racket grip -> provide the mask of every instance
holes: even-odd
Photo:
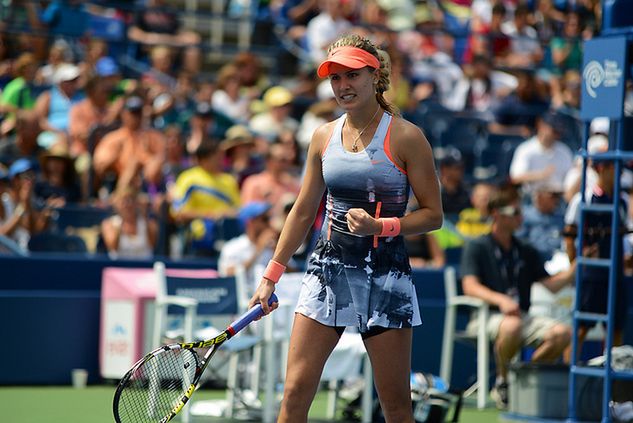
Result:
[[[229,325],[229,327],[232,331],[231,335],[233,336],[242,330],[254,320],[263,315],[263,310],[260,303],[243,314],[239,318]],[[275,302],[279,302],[277,296],[273,293],[269,299],[267,304],[271,305]]]

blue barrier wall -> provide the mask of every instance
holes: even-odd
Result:
[[[38,255],[27,258],[0,255],[0,338],[16,347],[5,349],[0,364],[0,385],[53,384],[70,384],[71,369],[80,367],[89,370],[91,384],[99,380],[99,365],[98,360],[101,276],[104,267],[113,266],[133,268],[151,268],[152,261],[112,261],[106,258],[67,255],[61,256]],[[437,277],[438,272],[415,271],[414,276],[424,324],[414,329],[414,340],[412,362],[414,371],[439,373],[444,316],[444,289],[442,279]],[[452,384],[458,388],[466,388],[475,379],[476,365],[476,353],[471,346],[458,343],[455,347]],[[628,289],[629,306],[625,342],[633,345],[633,289]],[[207,268],[214,265],[210,262],[167,262],[168,267],[191,268]],[[48,350],[54,351],[43,359]]]

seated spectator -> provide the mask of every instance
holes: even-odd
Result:
[[[517,239],[514,234],[521,224],[520,197],[514,189],[506,188],[499,190],[491,199],[489,207],[493,222],[491,232],[467,243],[462,253],[461,264],[463,294],[482,299],[491,306],[491,314],[487,323],[487,332],[495,344],[495,356],[497,377],[492,393],[498,407],[504,409],[508,406],[508,364],[524,344],[537,347],[530,359],[535,362],[552,362],[559,358],[570,342],[571,328],[547,317],[529,316],[531,283],[539,281],[554,293],[572,283],[575,273],[575,265],[563,272],[550,276],[546,272],[543,261],[534,247]],[[477,319],[471,319],[466,330],[477,333]]]
[[[517,82],[516,89],[508,95],[502,98],[493,111],[494,115],[494,119],[489,126],[489,130],[494,133],[517,135],[521,135],[527,137],[532,135],[537,122],[538,117],[545,113],[549,107],[548,99],[544,98],[540,93],[535,74],[531,71],[513,71],[517,78]]]
[[[130,163],[134,163],[142,173],[144,180],[154,184],[161,183],[162,169],[165,158],[165,142],[164,135],[156,130],[144,128],[142,123],[144,100],[136,95],[126,98],[124,109],[122,113],[122,124],[120,128],[105,135],[97,146],[94,155],[94,165],[95,175],[102,180],[109,172],[113,172],[117,178],[121,176],[124,170]]]
[[[143,8],[137,8],[133,24],[129,27],[128,36],[130,40],[147,46],[166,45],[184,48],[183,63],[182,69],[195,73],[199,72],[200,60],[200,54],[199,45],[201,41],[200,35],[193,31],[183,29],[179,17],[179,11],[171,7],[166,0],[148,0]]]
[[[254,151],[255,143],[253,135],[246,126],[240,125],[234,125],[226,131],[225,139],[220,143],[220,147],[223,151],[225,155],[225,170],[236,178],[240,187],[241,187],[245,179],[250,176],[259,173],[263,170],[263,164],[261,158],[256,156]]]
[[[517,237],[534,246],[538,251],[544,261],[550,260],[553,256],[555,252],[561,250],[563,240],[562,236],[564,225],[563,204],[561,204],[562,190],[559,185],[539,184],[533,191],[531,204],[525,206],[523,214],[523,223],[517,233]]]
[[[349,31],[352,25],[346,18],[343,13],[343,0],[327,0],[319,3],[320,13],[308,22],[305,36],[309,55],[313,63],[317,64],[326,58],[326,49],[335,39]]]
[[[195,109],[196,102],[193,96],[197,89],[194,76],[185,71],[179,73],[176,79],[174,88],[158,93],[153,100],[153,126],[158,129],[163,129],[168,126],[177,125],[184,130],[189,130],[189,121]]]
[[[39,116],[33,110],[24,110],[17,113],[14,134],[8,137],[4,142],[0,144],[0,162],[8,166],[16,160],[22,158],[26,158],[35,163],[44,149],[38,145],[37,139],[41,131]]]
[[[583,58],[582,47],[582,24],[580,16],[577,12],[571,11],[566,13],[562,35],[553,37],[550,42],[550,46],[552,58],[552,73],[555,78],[560,78],[567,70],[580,70]]]
[[[217,88],[213,95],[211,104],[215,110],[220,112],[232,119],[236,123],[247,123],[250,117],[250,103],[252,98],[247,95],[243,89],[240,77],[239,69],[234,64],[226,64],[219,70],[217,78]]]
[[[81,199],[81,193],[78,178],[75,169],[75,161],[64,144],[60,143],[53,146],[40,157],[41,178],[36,182],[34,190],[36,199],[41,203],[53,208],[62,207],[69,203],[78,203]]]
[[[288,194],[296,196],[299,194],[300,186],[300,179],[288,171],[291,164],[287,150],[284,145],[278,143],[271,145],[265,159],[265,169],[260,173],[252,175],[245,179],[241,191],[241,203],[246,204],[252,202],[266,202],[272,204],[271,217],[276,218],[282,215],[283,212],[281,199]]]
[[[48,226],[50,215],[50,209],[38,209],[35,204],[34,187],[36,176],[34,169],[34,163],[28,159],[22,158],[14,162],[9,169],[8,176],[10,183],[8,191],[3,193],[1,198],[4,217],[3,222],[0,226],[0,234],[9,238],[16,242],[23,251],[28,251],[28,244],[31,236],[44,230]]]
[[[489,233],[491,228],[491,224],[488,206],[490,200],[498,188],[494,184],[487,182],[478,182],[473,186],[470,198],[472,206],[461,211],[459,214],[456,226],[458,232],[464,239],[472,239]]]
[[[172,203],[172,214],[175,221],[181,225],[188,225],[194,247],[208,252],[213,250],[213,232],[214,222],[224,217],[236,215],[240,204],[239,189],[236,179],[231,175],[222,171],[223,155],[216,142],[205,138],[201,143],[195,154],[197,165],[181,173],[178,177],[171,193]]]
[[[293,94],[286,88],[282,86],[275,86],[270,88],[264,93],[263,102],[266,107],[266,111],[255,115],[250,119],[249,126],[252,132],[257,136],[263,137],[269,142],[283,135],[283,133],[288,131],[294,133],[298,130],[299,124],[295,119],[291,117]]]
[[[68,120],[69,145],[71,154],[76,157],[89,153],[90,147],[88,143],[89,136],[94,127],[98,125],[105,126],[112,125],[116,120],[121,109],[122,103],[109,103],[109,97],[112,92],[112,87],[101,76],[93,76],[87,82],[85,88],[86,98],[74,104],[70,110]]]
[[[439,244],[433,233],[424,233],[422,234],[405,236],[405,243],[409,257],[409,262],[412,268],[442,268],[446,263],[446,259],[444,251]]]
[[[615,196],[620,195],[620,208],[617,214],[619,233],[614,236],[612,232],[612,212],[585,211],[583,222],[583,244],[580,248],[578,241],[578,228],[580,223],[581,205],[582,198],[581,193],[576,193],[570,202],[565,213],[565,245],[570,262],[578,256],[601,259],[611,259],[617,268],[590,266],[584,267],[581,273],[582,278],[578,300],[578,310],[582,312],[605,315],[610,311],[607,304],[610,293],[615,299],[613,306],[613,320],[614,326],[609,329],[613,331],[613,346],[622,345],[627,306],[625,291],[626,286],[623,276],[623,256],[617,257],[612,249],[612,237],[616,237],[615,242],[622,245],[628,219],[629,195],[624,192],[615,193],[615,163],[609,160],[593,159],[590,164],[596,175],[596,181],[585,196],[584,203],[611,205],[615,202]],[[595,321],[580,321],[578,327],[578,352],[582,352],[582,345],[589,331],[596,325]],[[610,271],[615,272],[615,292],[609,292],[607,283]],[[603,153],[609,150],[608,144],[600,144],[593,153]],[[571,361],[571,348],[566,351],[566,360]],[[616,250],[622,255],[622,248]]]
[[[573,165],[573,154],[568,146],[559,140],[559,123],[554,112],[546,112],[538,121],[536,135],[521,143],[514,152],[509,171],[512,182],[522,186],[524,194],[531,194],[536,183],[543,183],[555,185],[564,180],[566,174]]]
[[[436,150],[436,159],[438,162],[439,176],[441,187],[442,204],[444,213],[450,215],[456,215],[463,210],[471,206],[470,195],[469,189],[466,185],[464,178],[464,165],[460,151],[453,147],[448,147]]]
[[[10,81],[4,88],[0,100],[0,113],[9,113],[12,117],[16,111],[23,109],[30,110],[35,106],[36,98],[32,92],[32,87],[37,69],[37,61],[35,57],[32,53],[22,53],[16,60],[13,66],[15,78]]]
[[[54,42],[49,51],[48,60],[47,64],[38,69],[35,80],[40,85],[50,86],[56,83],[55,76],[58,69],[62,66],[71,63],[72,59],[72,52],[68,43],[64,39],[59,39]]]
[[[186,143],[186,150],[188,155],[194,155],[203,141],[215,137],[218,131],[219,133],[218,126],[215,121],[215,115],[211,104],[207,102],[198,102],[195,107],[193,115],[190,122],[190,133]]]
[[[161,93],[166,92],[170,92],[174,84],[174,80],[173,67],[174,67],[173,58],[174,54],[172,48],[168,46],[161,45],[152,47],[150,53],[150,68],[141,75],[140,81],[142,89],[146,91],[148,98],[152,100]]]
[[[522,68],[534,68],[540,64],[543,58],[543,51],[536,30],[530,24],[530,10],[527,4],[521,3],[514,9],[514,18],[510,21],[504,22],[502,25],[503,32],[510,38],[510,52],[505,61],[505,65],[509,67]]]
[[[58,67],[54,76],[55,84],[51,89],[44,92],[37,98],[35,109],[40,118],[40,125],[43,131],[38,138],[38,144],[45,148],[49,148],[53,143],[62,141],[67,143],[67,136],[69,121],[70,110],[72,106],[83,99],[83,94],[78,89],[78,82],[80,74],[79,69],[75,64],[64,64]]]
[[[260,265],[263,269],[271,258],[279,236],[279,232],[271,227],[269,210],[272,204],[261,202],[250,202],[241,207],[237,215],[244,228],[243,234],[226,242],[222,247],[218,261],[218,270],[221,276],[234,276],[240,266],[246,271],[247,282],[249,282],[247,295],[252,295],[256,286],[255,276],[253,272],[254,266]]]
[[[114,215],[102,221],[101,226],[101,235],[109,256],[114,259],[119,258],[128,258],[147,259],[152,257],[158,236],[158,226],[156,221],[148,216],[148,208],[135,188],[129,186],[118,188],[113,195]]]

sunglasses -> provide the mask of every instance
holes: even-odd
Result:
[[[520,216],[522,211],[520,207],[518,207],[510,205],[511,206],[508,206],[502,207],[498,209],[498,213],[503,216],[510,217],[515,217]]]

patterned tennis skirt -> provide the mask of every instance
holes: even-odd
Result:
[[[393,238],[379,238],[377,249],[373,245],[373,237],[359,237],[332,230],[329,241],[322,234],[309,260],[306,274],[303,279],[298,304],[295,311],[328,326],[355,326],[362,333],[373,327],[406,328],[422,324],[415,287],[412,281],[408,255],[401,236]]]

